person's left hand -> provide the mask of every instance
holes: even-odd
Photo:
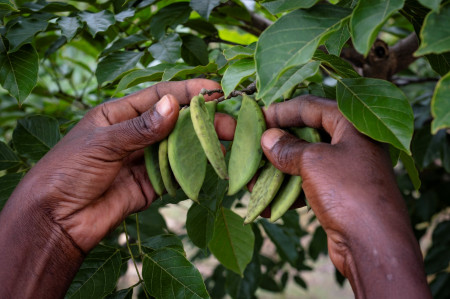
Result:
[[[117,226],[127,215],[147,208],[157,196],[149,181],[143,161],[143,149],[147,146],[164,139],[173,129],[179,113],[179,104],[188,104],[191,98],[199,93],[202,88],[211,89],[221,88],[218,83],[203,79],[195,79],[186,81],[161,83],[121,99],[107,102],[94,108],[42,159],[36,164],[21,183],[18,189],[32,189],[40,191],[33,196],[57,224],[62,227],[85,253],[94,247],[106,234]],[[224,126],[229,127],[229,119],[225,118]],[[206,100],[212,100],[212,96],[206,96]],[[219,135],[221,131],[230,132],[218,129]]]

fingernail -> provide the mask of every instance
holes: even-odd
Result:
[[[274,146],[279,140],[283,134],[282,132],[276,129],[270,129],[263,134],[262,139],[262,146],[266,148],[267,149],[272,149]]]
[[[169,96],[165,96],[160,99],[156,106],[156,111],[162,116],[166,117],[172,113],[172,106],[168,97]]]

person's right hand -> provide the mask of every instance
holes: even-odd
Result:
[[[303,96],[296,99],[272,105],[265,112],[266,122],[269,129],[263,134],[261,144],[267,158],[279,169],[285,173],[303,176],[303,189],[311,207],[327,234],[330,258],[341,273],[349,279],[357,298],[429,298],[430,294],[425,277],[420,249],[411,229],[406,206],[397,186],[389,156],[385,146],[360,133],[340,113],[335,102],[311,96]],[[331,136],[331,144],[321,143],[308,143],[293,136],[278,128],[306,126],[323,129]]]

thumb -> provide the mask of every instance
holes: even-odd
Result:
[[[114,159],[121,159],[133,152],[144,148],[165,138],[171,132],[175,125],[179,114],[179,104],[173,95],[166,95],[151,108],[139,116],[107,127],[101,128],[101,138],[103,141],[102,146],[110,151]]]
[[[276,168],[287,174],[299,176],[305,149],[311,145],[307,142],[297,138],[283,130],[274,128],[266,131],[263,133],[261,141],[261,145],[265,155]]]

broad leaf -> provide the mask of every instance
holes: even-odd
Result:
[[[243,223],[244,219],[230,210],[222,207],[218,212],[215,224],[213,237],[209,244],[209,248],[213,254],[222,264],[224,266],[240,275],[243,275],[245,268],[252,258],[255,237],[250,225],[244,226]]]
[[[10,0],[0,0],[0,10],[4,10],[17,11],[16,5],[15,5],[14,1]]]
[[[17,165],[21,162],[19,158],[12,150],[8,145],[1,141],[0,142],[0,170],[4,170],[13,167]]]
[[[20,155],[33,161],[37,161],[43,156],[58,142],[60,138],[59,125],[56,119],[46,116],[38,116],[31,116],[18,120],[17,125],[13,133],[13,142],[15,148]]]
[[[441,8],[440,12],[432,12],[427,15],[422,26],[420,34],[421,43],[418,50],[413,55],[419,56],[432,53],[438,54],[450,51],[450,3]]]
[[[197,11],[203,18],[208,19],[211,12],[215,7],[219,5],[221,1],[219,0],[191,0],[190,2],[190,6],[191,6],[193,10]]]
[[[78,17],[62,17],[57,21],[58,25],[61,30],[62,35],[66,37],[67,41],[71,41],[75,36],[77,32],[82,26],[82,24]]]
[[[169,234],[162,234],[164,235],[159,235],[143,240],[141,244],[143,249],[145,253],[150,253],[157,250],[165,248],[170,248],[178,251],[184,255],[185,255],[183,244],[179,238],[175,235]]]
[[[132,288],[124,289],[120,290],[108,295],[105,299],[132,299],[133,295],[133,288],[131,287]]]
[[[144,211],[138,213],[139,222],[140,236],[142,240],[146,240],[151,238],[155,236],[165,234],[167,231],[167,226],[164,217],[160,214],[158,208],[153,205]],[[135,214],[130,216],[125,219],[126,222],[129,236],[137,240],[137,230]]]
[[[299,257],[297,248],[299,241],[298,237],[294,234],[290,234],[284,229],[280,226],[276,224],[271,223],[264,219],[260,221],[265,231],[271,240],[275,245],[280,256],[284,259],[288,261],[291,265],[295,267]]]
[[[202,277],[196,268],[188,261],[184,255],[177,251],[169,248],[162,248],[144,256],[142,275],[147,289],[150,295],[159,299],[190,298],[209,298]]]
[[[21,17],[7,30],[6,37],[9,42],[9,52],[13,52],[18,50],[22,45],[33,42],[33,37],[39,32],[46,30],[48,24],[48,20],[52,18],[52,15],[48,14],[34,14],[29,17],[25,18]]]
[[[21,173],[10,173],[12,174],[7,174],[1,177],[0,178],[0,211],[1,211],[12,193],[16,187],[19,183],[23,176],[23,174]]]
[[[144,53],[142,52],[121,51],[113,53],[107,56],[98,63],[97,69],[95,73],[99,86],[106,82],[112,81],[125,72],[133,68],[140,60]]]
[[[198,74],[198,75],[212,72],[216,71],[217,67],[216,63],[211,63],[205,66],[198,66],[194,67],[190,66],[187,66],[183,64],[179,64],[172,67],[166,69],[162,78],[162,81],[168,81],[173,79],[176,77],[180,77],[193,74]]]
[[[325,46],[329,54],[339,56],[343,47],[350,37],[350,33],[348,25],[349,21],[345,21],[338,30],[332,33],[328,38],[325,43]]]
[[[261,3],[262,6],[266,8],[269,12],[275,15],[276,14],[296,9],[305,8],[309,8],[313,6],[314,4],[318,2],[318,0],[273,0],[275,1],[270,1]]]
[[[276,84],[278,80],[285,71],[292,67],[300,65],[309,61],[313,55],[319,43],[329,34],[337,30],[340,26],[343,19],[346,18],[350,11],[336,6],[326,5],[318,5],[308,10],[300,10],[294,11],[285,15],[279,19],[271,26],[262,33],[257,45],[255,55],[258,82],[258,98],[263,98],[268,91]]]
[[[102,298],[113,291],[119,278],[121,263],[122,265],[120,250],[118,249],[99,245],[87,256],[70,286],[65,298],[95,299]]]
[[[181,51],[182,41],[178,34],[172,34],[163,38],[156,43],[153,44],[149,47],[149,51],[155,59],[171,63],[175,63],[179,59],[181,58]]]
[[[450,127],[450,101],[449,97],[450,93],[450,72],[440,79],[435,89],[431,104],[431,112],[434,118],[432,122],[431,127],[433,134],[436,134],[438,130]]]
[[[415,189],[415,190],[419,190],[419,189],[421,185],[421,181],[419,175],[419,173],[415,165],[414,159],[413,157],[408,155],[404,152],[400,150],[400,155],[399,157],[412,182]]]
[[[114,16],[117,22],[123,22],[127,19],[134,16],[136,13],[137,12],[133,9],[129,9],[122,11]]]
[[[152,18],[150,24],[150,31],[152,35],[155,39],[159,39],[163,37],[167,27],[175,28],[177,24],[182,24],[188,20],[191,12],[191,9],[188,2],[180,2],[171,4],[159,10]]]
[[[125,38],[122,38],[117,40],[106,48],[103,51],[100,55],[101,56],[105,56],[116,51],[121,50],[124,48],[133,46],[137,44],[139,44],[148,40],[148,38],[143,35],[139,34],[135,34],[129,36]]]
[[[308,89],[310,94],[324,98],[332,99],[336,99],[336,87],[332,87],[324,84],[312,83],[308,85]]]
[[[238,45],[224,50],[223,54],[227,60],[239,59],[246,58],[250,58],[254,56],[255,49],[256,45],[256,43],[254,43],[246,47]]]
[[[435,72],[436,71],[439,75],[443,76],[449,72],[450,70],[450,52],[444,52],[446,53],[438,54],[429,54],[425,56],[428,61]]]
[[[83,22],[86,23],[89,32],[94,38],[97,33],[106,31],[111,25],[115,24],[116,20],[114,16],[109,10],[103,10],[97,13],[92,13],[85,11],[79,14],[80,17]]]
[[[136,85],[144,82],[159,81],[161,80],[163,75],[164,71],[168,66],[167,64],[160,64],[153,67],[141,70],[135,70],[128,73],[121,79],[114,93],[115,94],[121,91]]]
[[[228,67],[223,76],[221,83],[224,92],[224,96],[227,97],[240,83],[244,81],[255,73],[255,63],[253,59],[242,59],[237,61]]]
[[[340,77],[345,78],[357,78],[361,76],[354,70],[351,64],[339,57],[334,55],[326,54],[319,50],[314,53],[313,60],[317,60],[322,62],[322,64],[334,70]]]
[[[182,38],[183,43],[181,51],[181,55],[183,59],[187,64],[195,66],[199,65],[207,65],[209,62],[209,58],[207,46],[204,41],[200,38],[196,36],[188,34],[190,35],[183,35]]]
[[[214,212],[207,207],[200,204],[194,202],[188,211],[186,221],[186,228],[188,235],[191,240],[197,247],[202,248],[206,248],[208,244],[212,238],[214,230],[215,216]]]
[[[412,109],[407,99],[400,89],[391,83],[380,79],[364,78],[359,78],[355,79],[343,79],[338,81],[337,90],[337,98],[339,109],[348,120],[353,123],[358,130],[376,140],[389,143],[401,150],[410,154],[410,144],[413,132],[413,116]]]
[[[266,106],[278,99],[282,97],[285,93],[290,91],[297,85],[302,82],[309,77],[313,76],[318,70],[321,63],[317,61],[313,61],[303,65],[291,68],[284,73],[277,82],[275,86],[267,93],[263,99]]]
[[[39,58],[35,49],[30,45],[25,45],[17,51],[13,53],[7,53],[1,38],[0,41],[0,83],[18,102],[20,106],[23,103],[37,83],[39,66]]]
[[[259,259],[259,255],[256,251],[253,256],[252,260],[245,269],[244,276],[242,277],[230,271],[228,271],[226,279],[226,287],[230,296],[234,299],[244,299],[253,298],[261,280],[261,265]]]
[[[391,0],[387,1],[369,0],[360,0],[353,13],[350,22],[350,30],[354,47],[359,52],[365,55],[367,55],[379,32],[385,21],[394,13],[403,7],[404,0]]]
[[[441,0],[418,0],[422,5],[432,10],[438,11],[440,6]]]

